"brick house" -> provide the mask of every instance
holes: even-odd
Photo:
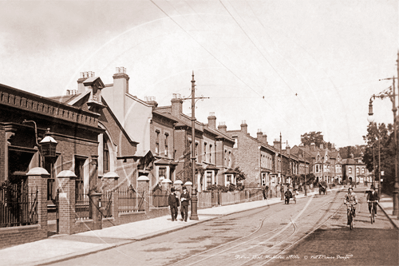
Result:
[[[353,154],[351,154],[351,158],[344,159],[343,158],[341,162],[342,166],[342,177],[343,181],[348,181],[352,180],[354,182],[363,183],[368,180],[367,179],[370,174],[366,166],[363,162],[361,158],[354,158]]]
[[[60,184],[57,175],[64,170],[71,170],[77,174],[76,185],[86,192],[97,183],[98,172],[97,168],[98,156],[98,136],[105,131],[98,127],[99,114],[90,110],[85,110],[50,99],[0,84],[0,109],[2,114],[0,118],[0,137],[1,153],[0,160],[0,183],[7,181],[20,187],[29,184],[29,189],[36,189],[36,187],[30,187],[30,182],[27,173],[39,167],[46,168],[42,172],[46,178],[44,183],[40,181],[40,186],[37,191],[39,198],[39,221],[40,227],[23,230],[19,234],[2,231],[2,241],[8,241],[8,244],[18,244],[40,239],[47,237],[47,218],[56,198],[56,191]],[[43,144],[46,139],[50,139],[56,146],[49,149]],[[13,219],[15,223],[10,228],[18,226],[18,219]],[[10,221],[1,221],[2,226]],[[7,204],[1,200],[0,204]]]
[[[124,157],[125,160],[130,160],[130,163],[136,164],[138,170],[135,174],[136,178],[139,172],[146,172],[150,181],[150,188],[155,188],[166,176],[173,179],[174,173],[174,163],[173,165],[174,156],[173,125],[176,121],[169,116],[165,116],[155,111],[157,104],[154,98],[150,98],[143,100],[132,94],[133,89],[129,89],[129,81],[130,77],[126,74],[126,69],[122,67],[118,67],[113,75],[113,84],[106,84],[102,92],[102,96],[121,124],[124,129],[131,138],[138,143],[136,153],[132,156]]]
[[[100,77],[95,77],[93,73],[84,72],[78,82],[78,91],[68,91],[68,95],[57,97],[52,97],[52,99],[78,108],[86,111],[90,110],[95,111],[98,115],[98,127],[104,131],[99,134],[97,139],[98,143],[98,177],[101,178],[108,172],[115,172],[119,177],[119,182],[128,185],[132,184],[136,188],[137,172],[137,165],[133,159],[133,156],[136,152],[138,143],[131,138],[113,112],[102,95],[102,91],[105,87]]]
[[[276,182],[276,181],[273,177],[276,171],[276,166],[275,157],[276,153],[275,149],[267,144],[267,135],[259,131],[256,138],[253,137],[247,132],[248,126],[245,121],[243,121],[240,130],[228,130],[225,124],[223,123],[218,126],[219,131],[220,131],[236,141],[233,150],[234,160],[234,165],[239,167],[246,175],[245,186],[250,187],[255,187],[263,185],[270,185]]]
[[[172,116],[168,114],[160,112],[156,109],[158,105],[154,99],[150,99],[147,103],[153,105],[152,119],[150,125],[150,149],[154,155],[154,159],[153,178],[155,178],[152,183],[161,182],[165,179],[168,179],[175,182],[175,172],[177,163],[175,161],[175,125],[178,121]]]

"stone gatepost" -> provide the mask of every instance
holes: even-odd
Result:
[[[105,182],[107,182],[110,186],[111,191],[112,189],[112,215],[115,222],[115,224],[119,224],[119,210],[118,212],[119,204],[119,194],[118,189],[114,189],[118,186],[118,181],[119,177],[116,173],[112,172],[107,172],[103,177],[103,181],[105,180],[109,180]]]
[[[59,199],[59,204],[58,208],[59,216],[59,234],[66,234],[70,235],[74,233],[75,215],[75,180],[76,176],[71,170],[65,170],[60,172],[57,176],[58,181]]]
[[[28,177],[29,202],[36,205],[38,223],[43,231],[43,237],[47,237],[47,183],[47,179],[50,175],[44,168],[38,167],[30,169],[28,173],[26,174]],[[35,219],[33,213],[31,219]],[[31,194],[37,191],[37,194]],[[36,202],[34,201],[36,196]]]
[[[139,197],[139,211],[145,211],[147,214],[149,211],[149,183],[150,179],[148,177],[149,172],[147,171],[139,171],[138,186],[137,190]]]

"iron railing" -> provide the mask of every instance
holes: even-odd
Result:
[[[27,182],[25,180],[21,180],[18,184],[12,184],[6,181],[0,188],[0,227],[24,226],[25,225],[38,224],[38,215],[37,211],[38,199],[38,189],[36,188],[29,190]]]

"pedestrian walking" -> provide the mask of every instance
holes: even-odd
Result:
[[[263,199],[266,200],[267,199],[267,195],[266,186],[263,186],[262,191],[263,195]]]
[[[168,197],[168,204],[170,207],[171,214],[172,220],[173,221],[177,220],[178,210],[179,205],[180,205],[178,196],[177,196],[175,192],[175,188],[171,188],[171,192],[169,196]]]
[[[181,199],[180,197],[181,203],[181,208],[180,208],[182,220],[186,222],[187,222],[188,214],[188,207],[190,199],[190,196],[188,192],[186,187],[183,187],[183,193],[181,195]]]
[[[293,199],[296,205],[296,196],[299,194],[297,189],[294,189],[292,196]]]
[[[285,204],[289,204],[290,199],[292,196],[292,194],[290,190],[288,189],[287,189],[284,194],[285,196]]]

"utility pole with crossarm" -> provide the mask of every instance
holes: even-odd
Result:
[[[183,98],[181,99],[183,100],[187,100],[191,99],[191,105],[192,113],[191,117],[192,139],[192,150],[191,154],[192,178],[193,186],[191,198],[191,215],[190,219],[193,220],[198,220],[197,209],[197,191],[195,179],[196,162],[195,141],[195,120],[196,122],[195,113],[195,106],[196,100],[207,99],[209,99],[209,97],[195,97],[195,88],[194,71],[192,72],[191,89],[191,97]]]

